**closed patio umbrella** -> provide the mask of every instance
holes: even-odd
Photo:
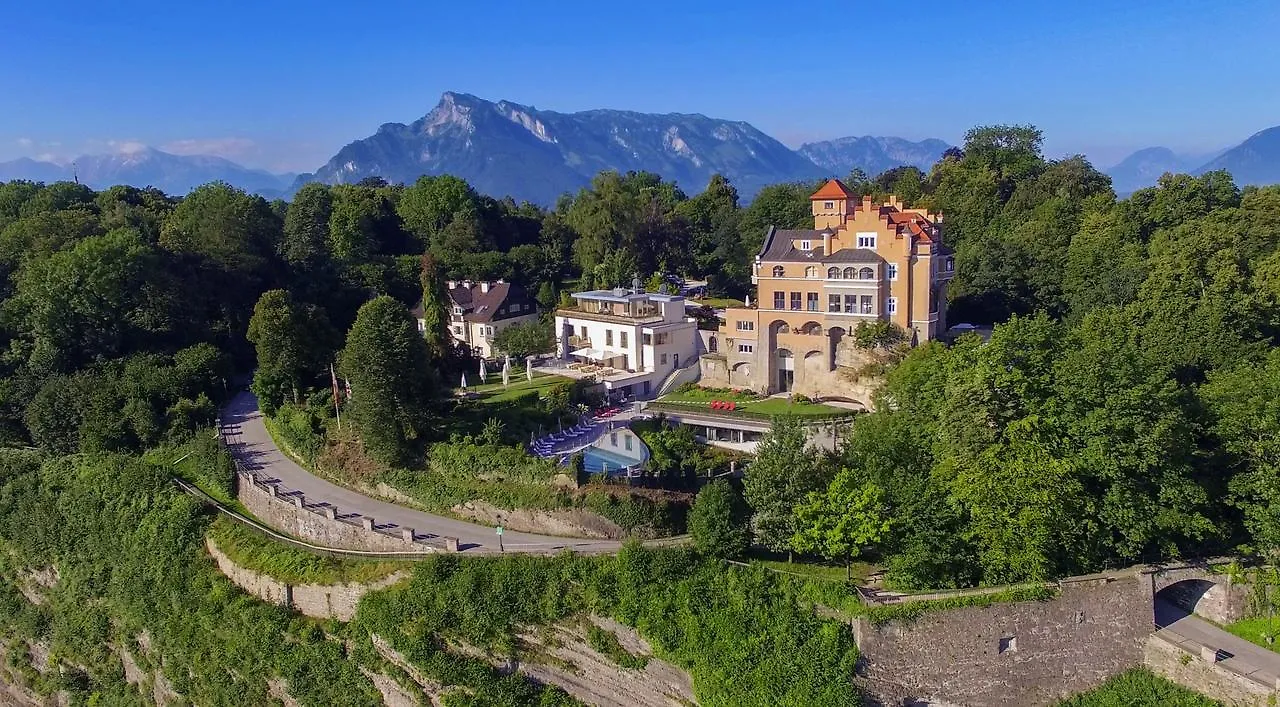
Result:
[[[487,372],[485,362],[482,357],[479,364],[479,375],[481,379],[482,383],[487,382]]]

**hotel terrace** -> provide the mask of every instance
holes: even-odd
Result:
[[[597,290],[572,294],[577,305],[555,311],[555,328],[558,360],[565,366],[562,372],[579,377],[591,376],[602,382],[608,391],[631,397],[648,397],[656,393],[661,383],[678,370],[697,365],[700,346],[696,321],[685,315],[685,302],[683,296],[640,291],[638,283],[631,289]]]

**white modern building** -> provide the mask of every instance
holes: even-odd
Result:
[[[701,348],[695,319],[685,316],[685,302],[683,296],[619,289],[574,293],[575,307],[557,309],[555,317],[557,354],[567,373],[577,377],[593,377],[603,383],[607,391],[633,398],[647,398],[657,394],[664,381],[678,371],[692,371],[695,377]]]

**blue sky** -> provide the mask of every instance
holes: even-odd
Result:
[[[748,121],[788,144],[847,135],[938,137],[955,142],[974,124],[1027,121],[1043,128],[1051,157],[1082,151],[1104,167],[1137,148],[1160,144],[1182,151],[1209,152],[1279,123],[1280,4],[1273,0],[1016,2],[810,3],[768,1],[528,2],[284,2],[176,2],[49,0],[7,3],[0,16],[0,158],[106,152],[141,142],[180,152],[207,152],[274,170],[313,170],[346,143],[370,134],[383,122],[409,122],[429,112],[445,89],[565,111],[604,107],[659,112],[692,112]]]

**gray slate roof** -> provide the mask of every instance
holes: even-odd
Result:
[[[763,262],[835,262],[880,263],[884,262],[883,258],[871,250],[856,248],[845,248],[826,255],[821,244],[823,240],[823,230],[794,230],[770,229],[759,257]],[[792,240],[811,240],[815,246],[810,250],[806,251],[793,247]]]

